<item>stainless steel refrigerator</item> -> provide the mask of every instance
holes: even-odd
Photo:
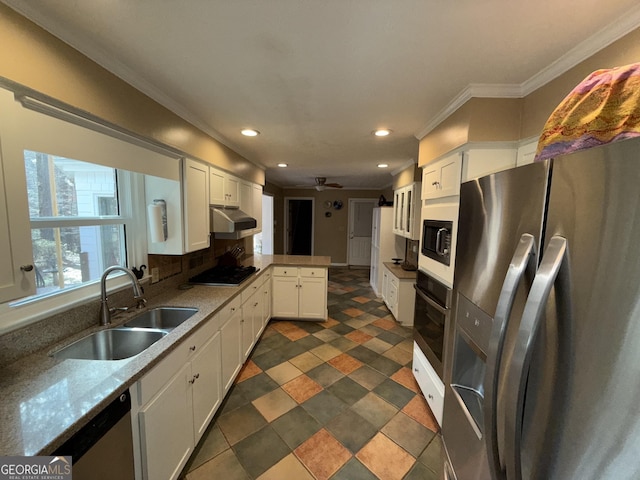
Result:
[[[627,140],[490,175],[462,184],[454,284],[455,322],[451,322],[446,360],[451,367],[446,383],[442,431],[448,457],[447,476],[461,480],[507,479],[571,480],[640,479],[640,139]]]

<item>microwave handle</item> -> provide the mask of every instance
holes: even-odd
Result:
[[[436,243],[435,247],[436,253],[442,256],[448,255],[448,251],[442,248],[443,237],[443,233],[447,235],[448,231],[446,228],[439,228],[436,234]]]

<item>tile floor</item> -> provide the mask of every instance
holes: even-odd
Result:
[[[369,284],[369,269],[332,268],[329,272],[329,321],[320,323],[271,320],[269,324],[183,472],[184,480],[222,479],[299,480],[438,479],[441,475],[440,455],[441,441],[437,425],[411,373],[412,347],[411,329],[397,324],[381,300],[376,298]]]

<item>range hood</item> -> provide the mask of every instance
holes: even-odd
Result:
[[[250,216],[238,208],[210,206],[210,225],[211,231],[217,238],[240,238],[242,232],[256,227],[257,223],[256,219]]]

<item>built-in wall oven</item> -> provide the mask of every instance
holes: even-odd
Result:
[[[414,319],[414,339],[429,362],[441,379],[443,378],[443,355],[445,331],[449,320],[452,290],[434,278],[419,269],[415,286],[416,293]]]

